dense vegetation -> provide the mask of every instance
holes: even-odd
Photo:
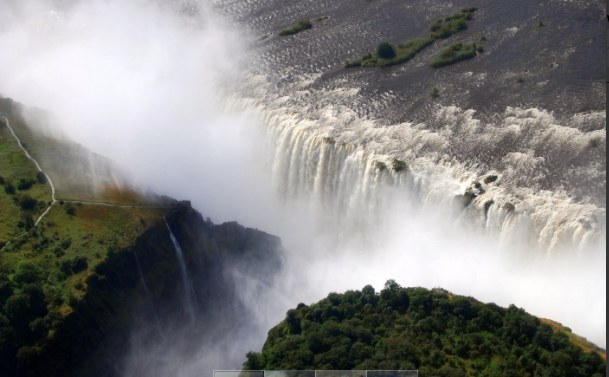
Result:
[[[477,48],[475,43],[464,44],[462,43],[458,43],[453,45],[449,46],[444,49],[432,60],[431,65],[433,68],[437,68],[449,65],[465,60],[473,58],[476,54]]]
[[[286,318],[270,331],[261,353],[249,352],[243,368],[276,370],[289,369],[379,369],[383,370],[402,369],[418,369],[421,376],[551,376],[556,377],[603,376],[605,372],[605,358],[587,342],[573,342],[574,336],[567,328],[550,325],[514,306],[503,308],[493,304],[483,304],[472,298],[454,295],[442,289],[403,288],[390,279],[379,294],[369,285],[358,291],[348,291],[343,294],[331,293],[327,298],[309,306],[302,303],[287,312]]]
[[[46,208],[51,200],[51,190],[44,176],[40,174],[33,163],[28,159],[20,148],[4,123],[4,119],[0,119],[0,250],[11,239],[28,230],[33,226],[35,220]]]
[[[2,119],[0,125],[0,364],[7,373],[24,361],[40,351],[42,345],[53,337],[58,327],[73,312],[87,292],[89,279],[96,271],[99,265],[106,262],[109,254],[129,245],[153,222],[161,220],[163,210],[158,208],[131,208],[68,203],[63,201],[52,207],[45,218],[35,227],[34,222],[51,203],[51,189],[44,175],[37,170],[33,162],[26,157]],[[16,133],[23,132],[26,126],[11,100],[0,99],[0,112],[7,115]]]
[[[312,24],[310,20],[308,19],[304,19],[295,22],[286,28],[280,31],[279,34],[281,36],[286,36],[298,33],[308,29],[312,28]]]
[[[445,39],[462,30],[467,29],[467,21],[472,20],[476,8],[466,8],[457,13],[437,21],[431,25],[429,34],[422,37],[415,38],[404,43],[394,46],[386,42],[381,43],[377,48],[376,53],[369,53],[358,59],[346,62],[346,67],[377,67],[389,66],[404,63],[411,59],[418,53],[438,39]]]
[[[201,334],[211,328],[224,333],[225,316],[220,324],[207,310],[245,316],[245,308],[235,302],[237,286],[224,272],[229,264],[236,269],[244,262],[249,274],[259,273],[258,282],[268,280],[279,267],[279,238],[232,223],[215,225],[191,208],[190,203],[152,195],[146,196],[123,187],[95,185],[95,192],[79,189],[88,182],[87,170],[71,168],[84,151],[64,142],[38,134],[29,128],[21,114],[22,106],[9,99],[0,98],[0,114],[6,116],[25,148],[41,165],[58,190],[57,200],[38,224],[34,223],[51,202],[50,183],[45,175],[38,172],[33,162],[26,158],[6,124],[0,122],[0,289],[0,376],[55,377],[117,375],[131,344],[130,339],[134,327],[159,328],[161,318],[169,329],[187,318],[179,293],[181,272],[166,226],[171,228],[181,245],[194,287],[206,287],[193,291],[200,314],[196,328],[187,327],[179,337],[182,343],[199,344]],[[52,165],[47,157],[61,152],[61,168]],[[153,343],[164,335],[160,332],[145,339]]]

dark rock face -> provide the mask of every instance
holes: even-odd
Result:
[[[25,355],[20,355],[16,376],[115,376],[124,374],[127,353],[134,344],[134,332],[138,342],[149,344],[161,343],[172,337],[180,340],[180,352],[194,352],[202,339],[240,326],[238,318],[246,318],[246,306],[239,300],[237,284],[229,271],[237,271],[265,285],[270,283],[274,272],[281,267],[279,238],[260,231],[243,227],[234,222],[217,225],[205,219],[186,202],[179,202],[166,215],[166,219],[182,249],[186,268],[194,289],[196,321],[186,326],[188,319],[181,298],[184,289],[177,257],[165,222],[161,219],[140,236],[131,248],[109,253],[107,261],[98,267],[88,280],[88,289],[85,297],[63,321],[54,335],[47,343]]]

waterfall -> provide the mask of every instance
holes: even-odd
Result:
[[[520,188],[516,195],[493,182],[484,183],[483,177],[478,177],[466,171],[460,171],[461,179],[455,179],[451,170],[441,165],[432,166],[426,161],[416,160],[402,171],[397,172],[391,167],[396,157],[367,151],[363,146],[342,144],[327,136],[319,135],[298,125],[291,124],[271,123],[266,131],[276,147],[273,157],[273,172],[280,194],[288,199],[305,195],[325,208],[330,208],[344,221],[367,214],[377,217],[390,199],[412,198],[422,207],[436,207],[454,208],[459,205],[458,197],[470,189],[472,200],[458,216],[490,232],[495,233],[508,244],[516,238],[530,240],[531,246],[551,253],[564,247],[582,250],[596,242],[602,242],[603,236],[602,212],[592,204],[576,203],[566,195]],[[392,188],[396,194],[385,198],[382,189]],[[470,188],[471,184],[479,185],[480,189]]]
[[[158,333],[164,338],[164,334],[161,327],[159,318],[149,288],[140,264],[139,258],[136,251],[134,249],[133,251],[135,258],[136,266],[146,297],[150,305]]]
[[[194,325],[196,318],[196,300],[195,291],[188,274],[183,255],[182,249],[165,218],[165,223],[168,230],[170,238],[175,250],[179,265],[183,288],[183,305],[192,325]]]
[[[246,80],[240,95],[226,94],[223,105],[229,110],[249,111],[256,114],[265,128],[270,164],[278,194],[287,201],[303,197],[323,211],[322,218],[349,227],[366,215],[372,224],[394,200],[408,199],[423,208],[458,209],[452,216],[496,237],[508,248],[524,240],[528,247],[549,255],[565,250],[582,252],[605,242],[606,209],[585,196],[585,186],[577,185],[554,187],[552,171],[542,166],[546,162],[536,150],[551,154],[584,156],[588,152],[591,140],[604,139],[604,131],[580,132],[572,124],[560,125],[549,113],[536,109],[521,109],[509,107],[488,125],[474,118],[475,111],[449,107],[439,107],[427,124],[406,123],[387,125],[360,115],[348,105],[358,91],[349,88],[313,89],[306,86],[316,78],[305,77],[302,81],[286,88],[276,87],[258,75]],[[603,174],[592,164],[586,172],[591,181]],[[395,160],[404,161],[407,167],[399,172],[391,167]],[[467,191],[470,196],[466,206],[459,205]],[[528,148],[526,153],[516,152],[522,146]],[[580,122],[582,117],[574,116],[571,122]],[[484,180],[493,175],[495,180]],[[568,167],[555,167],[562,171]],[[494,164],[483,162],[497,160]]]

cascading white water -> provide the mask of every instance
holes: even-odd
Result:
[[[200,354],[185,356],[175,345],[182,333],[167,331],[167,340],[157,349],[142,337],[130,356],[146,369],[127,368],[126,375],[203,375],[213,368],[238,367],[247,351],[260,348],[268,330],[297,302],[313,302],[333,291],[362,288],[366,283],[379,287],[391,277],[406,285],[440,286],[460,294],[470,294],[483,301],[520,305],[533,313],[557,319],[604,345],[605,296],[604,254],[588,253],[588,245],[605,241],[605,210],[602,206],[574,196],[557,186],[543,187],[543,158],[578,156],[591,145],[605,144],[605,130],[601,127],[589,132],[556,121],[546,110],[507,108],[488,124],[476,119],[474,110],[450,106],[433,108],[425,124],[409,123],[387,124],[362,114],[397,103],[391,91],[370,97],[359,94],[359,88],[347,80],[326,84],[321,77],[327,66],[310,75],[289,64],[283,66],[272,51],[263,53],[262,62],[246,61],[250,67],[261,66],[261,75],[243,78],[243,88],[222,87],[225,81],[241,81],[228,74],[246,48],[228,33],[236,24],[208,23],[209,27],[195,27],[180,16],[186,8],[174,13],[156,5],[176,3],[141,0],[132,2],[109,1],[73,2],[82,6],[68,12],[51,13],[44,19],[53,26],[43,33],[17,33],[17,41],[4,51],[2,84],[6,95],[58,113],[70,136],[90,148],[125,164],[140,181],[154,186],[156,192],[192,200],[198,210],[216,220],[237,220],[283,237],[287,262],[273,290],[237,279],[242,302],[247,304],[253,322],[249,343],[232,333],[221,340],[201,337]],[[198,312],[181,247],[167,224],[182,275],[184,310],[192,322],[179,323],[188,331]],[[244,117],[251,129],[262,123],[270,156],[267,165],[254,154],[262,145],[245,148],[241,142],[250,136],[239,126]],[[290,206],[299,200],[315,208],[315,225],[323,230],[311,233],[297,221],[290,223],[276,213],[289,212],[289,220],[300,219],[305,211],[290,211]],[[270,169],[283,206],[261,199],[259,166]],[[465,211],[451,211],[457,195],[461,195],[478,179],[486,192],[476,196]],[[474,232],[462,232],[463,238],[450,233],[450,225],[424,216],[437,211],[442,219],[485,231],[492,237],[477,239]],[[480,152],[499,157],[492,169],[480,165],[473,154]],[[375,233],[381,234],[366,248],[352,248],[362,233]],[[575,114],[572,122],[604,122],[605,114]],[[565,247],[575,256],[555,269],[561,258],[543,258]],[[8,30],[32,26],[15,16],[2,20]],[[495,251],[496,244],[522,253],[516,262]],[[590,164],[583,175],[599,177],[602,164]],[[391,168],[394,159],[405,161],[409,168],[398,173]],[[260,2],[233,2],[236,9],[256,8]],[[490,149],[509,145],[519,147],[492,154]],[[326,234],[338,235],[340,242],[324,243]],[[497,182],[483,183],[489,173],[499,176]],[[226,321],[242,320],[226,312]],[[282,232],[272,227],[282,221]],[[533,246],[543,253],[528,253]],[[224,100],[225,111],[215,104]],[[578,177],[577,165],[570,176]],[[357,104],[367,103],[363,112]]]
[[[424,207],[457,207],[457,198],[474,185],[481,185],[467,207],[457,216],[497,236],[508,248],[516,242],[550,255],[563,250],[579,252],[604,243],[606,210],[588,200],[576,200],[567,191],[542,188],[540,182],[548,173],[540,179],[536,166],[544,160],[531,153],[510,152],[498,164],[502,169],[496,170],[462,162],[448,154],[449,149],[468,149],[464,146],[452,146],[453,139],[467,140],[481,150],[517,139],[533,148],[567,149],[571,153],[579,153],[595,140],[605,140],[605,130],[584,133],[567,126],[556,125],[550,114],[534,109],[508,108],[495,125],[483,125],[473,117],[474,111],[463,111],[455,107],[439,108],[436,113],[437,130],[430,129],[426,125],[406,123],[383,126],[372,120],[360,117],[345,104],[358,90],[340,89],[329,91],[308,89],[307,85],[314,79],[306,77],[293,88],[295,99],[288,100],[278,94],[264,78],[253,75],[242,90],[243,96],[226,95],[224,106],[229,110],[255,110],[265,125],[270,162],[279,195],[284,199],[305,197],[335,216],[334,221],[350,222],[364,213],[379,216],[385,199],[378,194],[381,187],[396,189],[400,196],[411,198]],[[393,171],[392,164],[395,159],[406,161],[408,169],[400,172]],[[588,117],[575,115],[572,122],[589,121]],[[497,181],[484,182],[484,178],[496,174]],[[591,170],[589,174],[601,174]]]
[[[182,249],[171,229],[171,228],[166,219],[164,220],[169,233],[169,236],[174,247],[179,266],[183,289],[183,302],[184,308],[192,325],[195,323],[197,316],[195,291],[188,273],[185,262]]]
[[[294,302],[293,289],[305,292],[300,300],[306,302],[321,298],[320,292],[355,288],[364,283],[380,284],[390,276],[404,284],[438,286],[504,305],[514,303],[537,315],[559,320],[602,345],[605,341],[597,329],[604,329],[604,301],[574,294],[589,286],[604,287],[605,207],[587,198],[577,198],[566,190],[544,186],[543,158],[534,150],[546,148],[549,154],[580,153],[604,138],[605,129],[583,132],[574,127],[559,125],[549,113],[534,109],[508,108],[487,126],[474,118],[474,111],[438,106],[432,125],[406,123],[388,125],[360,116],[345,104],[358,93],[353,89],[312,89],[306,85],[317,79],[304,76],[303,80],[283,92],[261,76],[250,76],[236,96],[233,92],[223,93],[223,106],[226,112],[243,112],[263,125],[269,169],[279,198],[294,218],[313,217],[313,231],[308,230],[306,221],[281,228],[263,226],[283,238],[289,250],[291,265],[281,279],[284,293],[286,302]],[[495,168],[463,162],[449,154],[450,150],[486,148],[485,143],[507,149]],[[602,122],[604,115],[574,116],[572,122]],[[565,292],[576,304],[566,311],[557,291]],[[583,172],[592,177],[603,175],[593,163]],[[395,159],[406,162],[407,169],[397,172],[392,166]],[[463,206],[466,191],[473,193],[469,205]],[[578,279],[560,279],[567,271]],[[520,143],[531,150],[518,153]],[[311,286],[303,289],[303,281],[310,282]],[[450,144],[469,140],[471,144]],[[273,300],[282,295],[273,291]]]

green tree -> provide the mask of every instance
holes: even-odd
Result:
[[[6,180],[4,183],[4,190],[7,195],[14,195],[16,191],[15,186],[10,181]]]
[[[36,207],[37,203],[38,203],[36,199],[33,198],[29,195],[21,195],[19,198],[19,204],[22,210],[32,210]]]
[[[389,43],[386,42],[380,43],[377,48],[377,55],[381,58],[388,60],[392,59],[396,57],[396,50],[394,46]]]
[[[287,311],[286,320],[288,328],[288,332],[291,334],[299,334],[301,331],[300,319],[296,316],[296,310],[291,309]]]
[[[41,269],[37,265],[32,262],[28,261],[21,261],[17,266],[16,271],[13,277],[13,281],[17,284],[21,286],[30,283],[36,283],[41,279],[43,274]]]

